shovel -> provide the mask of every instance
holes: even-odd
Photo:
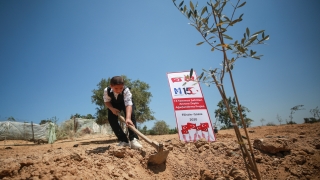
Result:
[[[134,126],[130,125],[127,125],[131,130],[135,132],[135,133],[149,144],[154,147],[157,151],[157,153],[150,156],[148,160],[148,164],[155,165],[161,164],[165,162],[169,153],[169,150],[164,150],[163,148],[163,144],[155,141],[153,141],[148,138],[143,134],[137,130]],[[121,122],[126,123],[124,118],[120,115],[118,115],[119,118]]]

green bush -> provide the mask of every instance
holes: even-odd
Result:
[[[148,131],[149,133],[147,134],[152,135],[156,135],[156,132],[152,129]]]
[[[225,125],[221,127],[220,130],[223,130],[230,129],[230,127],[228,127]]]
[[[304,118],[304,123],[313,123],[320,122],[320,119],[318,119],[311,117],[313,118]]]
[[[169,130],[169,134],[174,134],[178,133],[177,128],[173,129],[171,129]]]
[[[276,126],[273,122],[269,122],[265,125],[268,126]]]
[[[291,120],[286,122],[288,123],[286,124],[297,124],[297,123]]]

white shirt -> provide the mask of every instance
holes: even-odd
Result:
[[[125,88],[124,92],[123,90],[124,98],[124,102],[125,106],[131,106],[133,105],[132,100],[132,94],[129,89],[130,88]],[[111,97],[108,96],[108,92],[107,91],[108,87],[104,89],[104,97],[103,95],[104,102],[111,102]],[[117,99],[117,98],[119,94],[115,93],[111,88],[110,92],[113,92],[116,99]]]

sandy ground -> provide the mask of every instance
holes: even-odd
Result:
[[[165,144],[165,149],[170,151],[166,162],[160,165],[148,165],[147,161],[150,155],[157,151],[141,139],[144,148],[140,150],[135,150],[128,148],[118,148],[115,137],[111,136],[91,135],[71,140],[58,141],[53,144],[36,144],[24,141],[0,141],[0,179],[120,179],[148,179],[198,179],[235,180],[249,179],[242,155],[234,130],[229,130],[220,130],[216,135],[218,141],[209,143],[201,141],[193,143],[185,143],[180,141],[177,134],[169,135],[147,136],[151,139]],[[259,171],[263,180],[279,179],[288,180],[320,179],[320,123],[305,124],[253,127],[247,129]],[[263,148],[260,147],[261,142],[265,143]],[[242,128],[240,134],[244,134]]]

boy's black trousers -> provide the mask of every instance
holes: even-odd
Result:
[[[123,130],[122,129],[119,123],[118,116],[113,114],[111,110],[108,107],[108,120],[110,125],[112,129],[119,141],[125,142],[127,143],[129,142],[127,137]],[[113,107],[119,110],[120,112],[123,111],[126,118],[126,109],[124,104],[111,103]],[[129,134],[129,139],[131,142],[134,138],[139,139],[135,132],[128,128]],[[134,113],[135,106],[133,104],[132,109],[131,119],[135,127],[137,128],[136,123],[136,121]]]

